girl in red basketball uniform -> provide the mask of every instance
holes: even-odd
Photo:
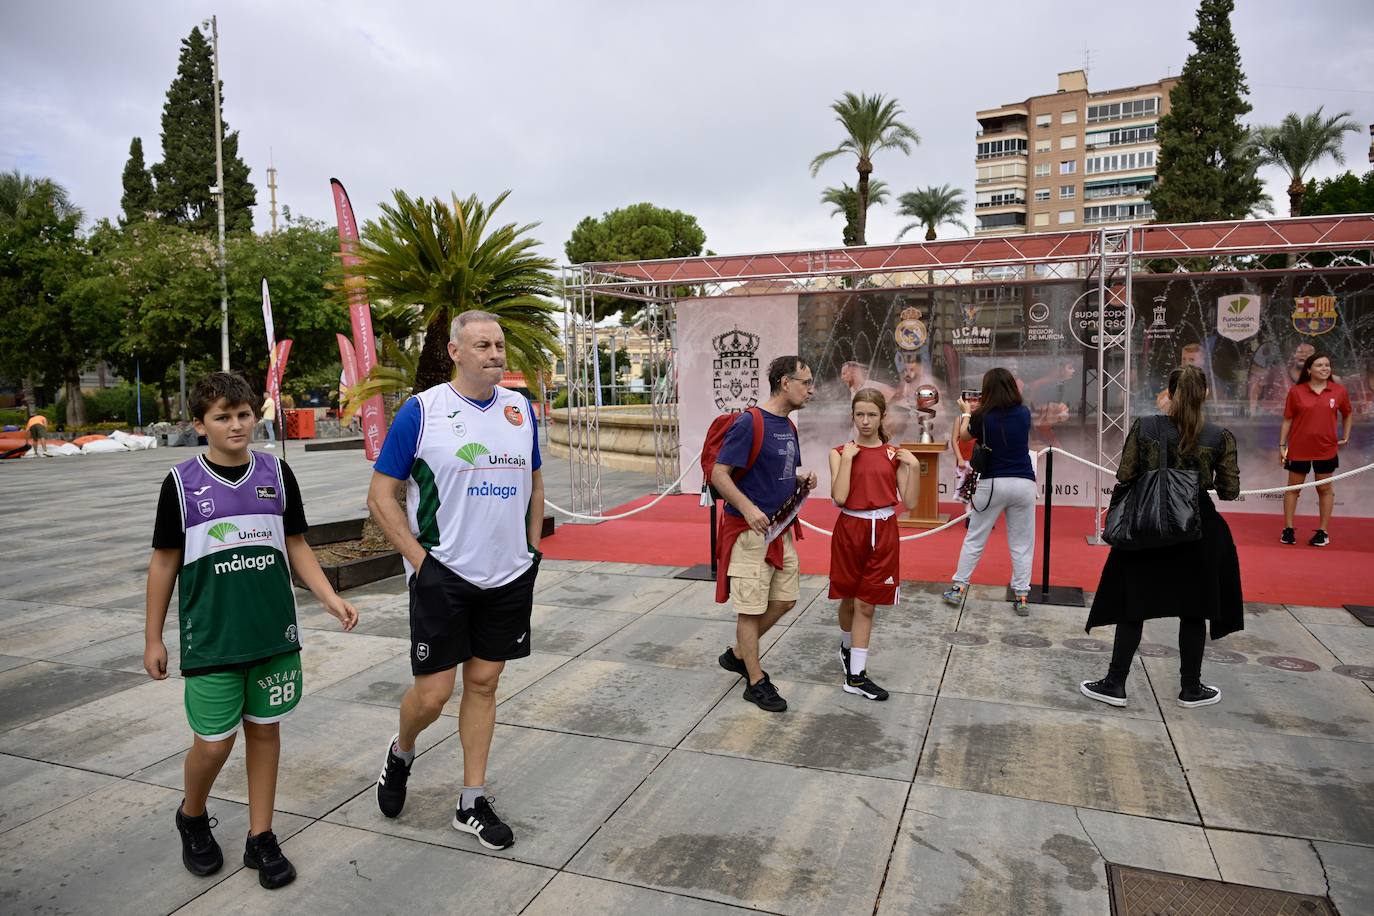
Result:
[[[886,406],[884,395],[867,387],[854,394],[851,407],[857,438],[835,448],[829,456],[832,500],[842,508],[831,541],[830,598],[841,598],[838,614],[841,631],[840,657],[845,670],[844,690],[875,700],[886,700],[889,694],[868,677],[866,669],[875,605],[892,605],[898,601],[899,569],[899,535],[896,506],[899,501],[908,509],[914,508],[918,493],[918,459],[909,451],[888,445],[883,428]]]

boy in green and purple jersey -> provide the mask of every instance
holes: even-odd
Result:
[[[333,591],[305,539],[306,523],[298,486],[289,468],[274,456],[248,450],[255,423],[252,391],[241,377],[220,371],[197,383],[190,398],[196,431],[207,438],[208,452],[172,467],[161,491],[148,576],[144,666],[154,680],[167,678],[167,653],[162,633],[174,582],[179,592],[180,657],[187,717],[195,737],[185,760],[185,799],[175,815],[186,868],[198,876],[216,873],[224,863],[205,806],[214,781],[229,756],[240,722],[245,732],[250,824],[244,859],[266,889],[281,887],[295,879],[295,869],[282,854],[271,828],[280,748],[279,722],[299,703],[302,685],[292,568],[346,631],[356,625],[357,611]]]

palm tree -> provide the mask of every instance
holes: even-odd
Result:
[[[870,176],[873,170],[872,156],[883,149],[898,149],[909,156],[912,145],[920,143],[917,132],[897,119],[903,113],[896,100],[885,100],[881,94],[870,96],[846,92],[843,97],[830,105],[848,136],[834,149],[816,156],[809,166],[814,178],[823,164],[848,152],[856,155],[858,176],[857,191],[859,203],[856,222],[855,244],[866,245],[866,215],[870,200]]]
[[[926,241],[937,239],[936,227],[942,224],[957,225],[967,231],[967,227],[956,218],[964,213],[965,203],[962,190],[947,184],[938,187],[930,186],[900,195],[898,214],[916,219],[901,229],[897,237],[898,242],[909,231],[920,226],[926,227]]]
[[[859,205],[858,190],[844,182],[840,188],[826,188],[821,197],[821,202],[833,205],[831,216],[844,215],[846,222],[842,236],[843,243],[847,246],[858,244],[856,240],[857,220]],[[869,190],[869,205],[881,205],[887,201],[889,194],[886,182],[875,179],[870,181]]]
[[[40,201],[46,206],[50,206],[58,218],[65,218],[70,215],[81,216],[81,210],[72,203],[66,189],[60,184],[48,178],[37,178],[21,173],[17,168],[6,172],[0,172],[0,220],[14,219],[22,215],[27,208]]]
[[[498,315],[505,335],[510,368],[532,375],[549,368],[549,353],[561,353],[552,313],[557,307],[543,297],[552,297],[557,289],[552,260],[533,253],[539,243],[527,234],[539,224],[491,226],[491,217],[511,192],[503,192],[487,207],[473,195],[461,201],[454,195],[451,206],[437,197],[427,201],[395,189],[393,204],[381,204],[382,219],[367,222],[358,248],[360,281],[374,297],[388,299],[394,306],[419,306],[425,336],[413,379],[416,391],[450,380],[453,368],[447,353],[450,321],[459,313],[478,308]]]
[[[1330,117],[1323,117],[1323,110],[1320,106],[1317,110],[1304,116],[1291,112],[1277,125],[1260,126],[1252,130],[1250,140],[1258,158],[1258,164],[1279,166],[1289,177],[1290,216],[1301,216],[1303,197],[1305,193],[1305,173],[1328,156],[1341,165],[1345,160],[1341,145],[1344,133],[1362,129],[1350,117],[1350,112],[1341,112]]]

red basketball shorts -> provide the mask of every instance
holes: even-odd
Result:
[[[861,518],[840,513],[831,541],[830,583],[829,598],[853,598],[875,605],[893,605],[897,602],[899,581],[899,529],[896,515],[880,520]]]

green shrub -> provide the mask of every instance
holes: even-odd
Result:
[[[15,425],[22,429],[25,425],[28,418],[26,410],[22,408],[4,408],[0,410],[0,427],[7,425]]]
[[[138,420],[135,402],[135,386],[125,381],[114,387],[86,393],[84,399],[88,424],[116,424],[115,428],[137,425]],[[145,385],[142,389],[142,423],[147,426],[159,420],[159,402],[153,387]],[[61,418],[64,422],[67,415],[67,403],[65,397],[55,405],[55,418]]]
[[[565,388],[558,391],[552,403],[552,409],[560,409],[568,407],[568,389]]]

